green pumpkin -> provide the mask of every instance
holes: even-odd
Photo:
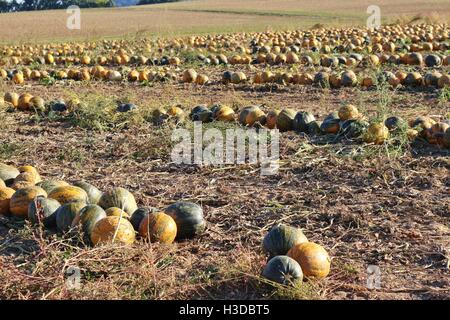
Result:
[[[297,228],[281,224],[274,226],[266,235],[263,240],[263,250],[267,253],[269,253],[270,257],[281,255],[286,255],[287,253],[294,245],[302,243],[309,241],[308,240],[301,230]]]
[[[202,233],[206,226],[206,221],[204,220],[202,208],[198,205],[194,203],[190,202],[181,201],[173,204],[166,208],[164,212],[172,217],[175,221],[177,225],[177,239],[182,239],[191,238]]]
[[[315,84],[322,88],[328,88],[330,87],[329,78],[329,74],[326,72],[318,72],[314,77],[314,84]]]
[[[107,216],[105,211],[100,206],[93,204],[95,205],[88,205],[82,208],[78,213],[72,222],[72,226],[77,226],[75,225],[81,224],[82,231],[84,232],[85,238],[90,240],[91,233],[96,223]]]
[[[299,282],[302,282],[303,278],[303,273],[301,268],[298,262],[293,259],[289,257],[284,255],[279,255],[281,256],[276,256],[269,260],[264,269],[262,273],[262,276],[267,279],[274,282],[285,285],[294,285]]]
[[[94,204],[98,204],[99,201],[102,195],[102,192],[97,188],[91,184],[84,181],[77,181],[72,185],[82,188],[88,194],[89,202],[89,203]]]
[[[322,123],[323,122],[317,121],[312,121],[307,124],[307,128],[306,132],[310,135],[316,135],[321,133],[321,131],[320,127]]]
[[[340,130],[341,130],[339,135],[341,136],[345,136],[347,138],[357,138],[362,137],[362,136],[367,129],[369,125],[370,124],[365,121],[361,120],[347,120],[339,122]]]
[[[69,185],[67,182],[59,180],[43,180],[36,184],[36,186],[38,186],[45,190],[47,193],[48,194],[49,194],[55,189],[59,187],[67,186]]]
[[[56,200],[52,199],[41,196],[38,196],[34,201],[30,202],[28,209],[28,218],[32,224],[37,224],[40,220],[46,228],[56,228],[56,210],[62,205]]]
[[[122,209],[130,215],[132,215],[137,208],[137,205],[134,197],[132,193],[125,189],[120,187],[118,187],[105,192],[100,198],[98,204],[105,210],[112,207],[116,207]]]
[[[303,132],[308,133],[308,124],[315,121],[315,118],[313,114],[309,112],[298,112],[295,116],[293,124],[293,129],[299,132]]]
[[[12,166],[1,163],[0,164],[0,179],[2,179],[8,187],[9,186],[14,182],[14,180],[20,173],[18,169]]]
[[[80,210],[86,206],[86,203],[81,201],[77,201],[75,202],[70,202],[59,207],[55,213],[56,215],[56,225],[58,233],[63,233],[69,231],[72,227],[73,222]]]
[[[384,125],[391,131],[395,131],[399,129],[407,127],[407,122],[403,119],[401,117],[393,116],[386,119]]]
[[[276,127],[282,132],[293,130],[294,126],[294,119],[296,115],[296,111],[295,111],[291,109],[284,109],[278,114],[276,123]]]
[[[157,212],[160,211],[156,208],[152,207],[141,207],[134,211],[129,220],[133,226],[133,228],[137,231],[139,231],[139,227],[141,222],[147,215],[151,213]]]

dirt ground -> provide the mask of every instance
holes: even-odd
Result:
[[[1,145],[0,161],[15,165],[30,164],[37,167],[44,179],[85,180],[104,190],[121,185],[134,193],[139,206],[150,205],[162,209],[177,200],[193,201],[202,205],[208,225],[202,237],[168,246],[139,243],[130,248],[112,247],[91,248],[77,245],[71,240],[45,235],[27,225],[0,218],[0,298],[91,299],[126,298],[137,299],[237,299],[450,299],[449,265],[450,251],[450,152],[418,141],[400,154],[389,153],[381,146],[365,146],[349,141],[334,141],[328,137],[309,137],[293,133],[283,133],[280,142],[281,166],[277,175],[261,176],[258,166],[199,167],[173,164],[170,157],[171,147],[170,136],[176,124],[155,125],[149,122],[129,124],[101,132],[83,129],[63,119],[36,119],[25,113],[9,113],[2,109],[0,137]],[[369,116],[375,114],[379,98],[379,92],[354,89],[326,90],[295,86],[260,89],[244,85],[233,86],[213,85],[202,88],[186,85],[156,85],[144,87],[136,84],[111,85],[93,82],[89,84],[23,87],[15,92],[27,91],[49,100],[72,95],[97,94],[120,100],[129,99],[143,109],[180,103],[188,110],[197,104],[226,103],[238,109],[250,104],[266,103],[265,109],[290,107],[296,110],[312,111],[319,119],[345,102],[354,103]],[[308,238],[324,246],[332,257],[331,275],[321,282],[307,282],[303,287],[292,289],[267,287],[260,275],[266,260],[261,248],[262,239],[273,224],[279,222],[301,227]],[[390,112],[408,119],[421,115],[447,116],[449,104],[438,100],[438,91],[400,91],[391,95]],[[65,270],[74,265],[82,269],[81,289],[69,290],[65,282]],[[381,289],[371,290],[366,287],[368,265],[377,265],[381,272]],[[11,89],[4,83],[3,91]]]

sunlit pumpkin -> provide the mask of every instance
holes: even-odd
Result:
[[[135,232],[133,227],[131,223],[127,220],[119,217],[113,216],[107,216],[97,222],[92,230],[91,235],[91,240],[94,245],[116,243],[128,245],[134,243],[135,239]]]
[[[33,201],[36,197],[41,196],[47,197],[47,193],[42,188],[35,186],[30,186],[17,190],[13,195],[10,200],[10,211],[12,215],[22,218],[26,218],[28,214],[28,207],[31,201]]]
[[[331,260],[326,250],[321,246],[313,242],[306,242],[300,244],[294,245],[289,251],[287,255],[297,261],[301,267],[304,275],[309,278],[313,278],[320,279],[325,278],[329,274],[331,265]]]
[[[140,236],[145,239],[149,240],[151,242],[157,242],[161,243],[168,244],[172,243],[175,239],[177,235],[177,225],[172,217],[162,212],[158,212],[154,213],[151,213],[144,217],[140,224],[139,231]]]

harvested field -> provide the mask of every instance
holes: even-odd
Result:
[[[131,245],[116,240],[118,226],[107,245],[94,245],[75,218],[69,220],[67,233],[58,227],[31,224],[29,208],[25,216],[15,213],[13,201],[0,192],[0,299],[400,299],[450,299],[450,122],[449,28],[443,23],[399,24],[369,33],[364,27],[354,29],[323,27],[307,30],[312,24],[329,22],[331,11],[343,16],[342,25],[360,24],[366,13],[356,13],[367,1],[321,2],[319,8],[314,1],[282,1],[251,0],[241,3],[204,0],[134,8],[86,10],[82,18],[87,27],[74,35],[57,25],[66,21],[59,11],[45,12],[45,19],[35,21],[36,12],[0,15],[0,37],[6,44],[1,47],[0,162],[19,169],[13,179],[4,179],[13,192],[39,184],[38,177],[24,174],[33,166],[42,180],[86,181],[104,192],[120,186],[133,193],[138,208],[153,206],[161,211],[177,201],[188,201],[202,206],[206,229],[190,239],[177,239],[172,243],[145,242],[138,234]],[[261,166],[252,164],[203,165],[175,163],[171,156],[175,143],[170,138],[177,127],[193,131],[194,107],[201,105],[214,116],[203,124],[204,129],[266,128],[270,111],[290,109],[313,116],[317,130],[292,128],[281,133],[279,171],[273,175],[261,175]],[[323,279],[308,277],[293,286],[274,283],[261,276],[269,257],[262,247],[263,237],[278,223],[301,229],[307,238],[325,248],[331,258],[331,272]],[[450,10],[444,1],[416,1],[412,10],[402,1],[379,1],[392,19],[435,10],[445,16]],[[67,273],[72,266],[80,269],[81,287],[72,290],[67,284]],[[367,288],[369,266],[380,267],[380,288]],[[246,106],[255,106],[265,117],[251,123],[240,115]],[[232,120],[221,121],[214,109],[217,104],[232,108]],[[374,123],[386,129],[374,140],[367,134]],[[362,125],[361,133],[351,135],[345,129],[348,123]],[[16,39],[9,38],[19,16],[23,27]],[[358,112],[344,120],[343,110],[351,104]],[[324,124],[334,111],[335,132]],[[133,110],[119,113],[118,105],[133,103]],[[388,128],[387,118],[396,116],[398,127]],[[271,28],[292,31],[265,32],[269,19]],[[43,98],[42,106],[32,98]],[[107,22],[99,24],[98,14]],[[0,178],[6,173],[0,165]],[[222,35],[215,33],[239,31]]]

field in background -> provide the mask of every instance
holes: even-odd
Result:
[[[422,0],[412,1],[400,0],[395,2],[384,0],[374,2],[368,0],[358,1],[342,0],[344,1],[282,0],[272,1],[266,0],[228,1],[206,0],[123,8],[83,9],[81,13],[81,30],[70,30],[66,28],[67,12],[60,10],[0,14],[0,42],[6,43],[31,42],[51,40],[65,41],[70,40],[91,40],[105,37],[162,36],[217,33],[245,31],[263,31],[267,29],[279,29],[308,28],[319,23],[327,26],[350,25],[363,25],[368,17],[366,10],[370,4],[380,5],[383,22],[391,22],[398,19],[407,20],[415,16],[420,15],[446,21],[450,15],[450,7],[447,0]]]

